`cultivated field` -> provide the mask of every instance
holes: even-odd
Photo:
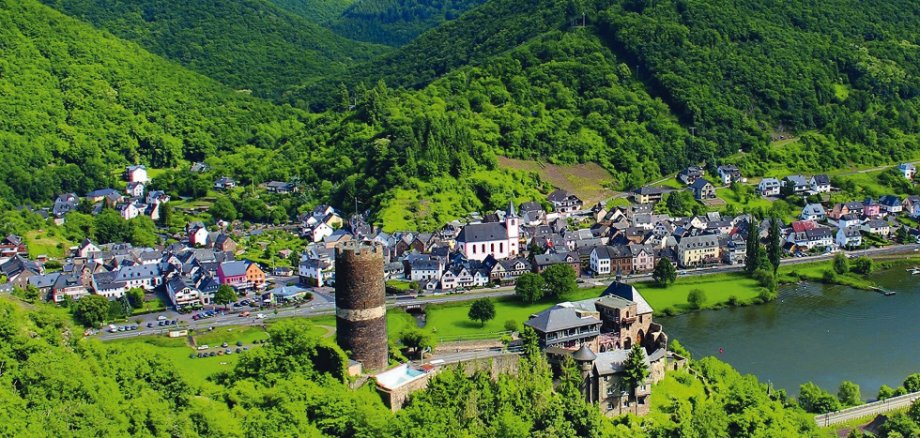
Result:
[[[586,207],[592,206],[598,202],[610,198],[618,193],[608,187],[615,181],[610,173],[595,163],[567,165],[557,165],[527,160],[522,160],[503,157],[498,157],[499,164],[503,167],[535,172],[545,181],[557,187],[575,194],[584,201]]]

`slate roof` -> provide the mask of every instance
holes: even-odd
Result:
[[[158,265],[135,265],[133,266],[124,267],[116,271],[118,274],[116,280],[121,281],[125,281],[133,279],[146,278],[154,278],[160,276],[160,270]]]
[[[593,316],[582,317],[578,315],[575,307],[570,303],[561,303],[539,313],[524,323],[538,331],[545,333],[596,324],[601,324],[600,320]]]
[[[43,275],[37,275],[29,277],[27,281],[29,285],[31,285],[39,289],[51,288],[55,283],[57,279],[61,274],[57,272]]]
[[[631,350],[621,349],[615,349],[602,352],[597,354],[594,363],[594,367],[598,375],[611,375],[625,371],[625,364],[629,356]],[[645,353],[645,349],[640,349],[643,353],[643,361],[646,365],[646,367],[650,366],[649,358]]]
[[[602,293],[602,297],[609,295],[614,295],[636,303],[637,305],[637,312],[641,314],[650,313],[653,311],[651,307],[641,294],[632,286],[621,282],[615,281]]]
[[[825,174],[818,174],[813,177],[815,184],[820,185],[830,185],[831,183],[830,178]]]
[[[220,269],[223,275],[226,276],[232,277],[245,275],[246,271],[248,267],[248,263],[244,261],[233,261],[229,262],[225,262],[220,265]]]
[[[504,225],[500,223],[482,223],[478,224],[470,224],[462,228],[461,232],[457,238],[457,241],[466,243],[505,240],[507,239],[507,231]]]
[[[699,190],[703,189],[707,185],[711,185],[711,183],[704,178],[697,178],[691,186],[693,189],[697,189]]]

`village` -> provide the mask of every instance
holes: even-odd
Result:
[[[162,302],[149,310],[155,314],[168,308],[203,319],[213,316],[221,304],[227,314],[263,318],[263,309],[309,302],[319,291],[337,296],[354,281],[336,277],[336,255],[343,246],[372,246],[379,249],[381,296],[420,297],[513,286],[524,273],[542,273],[552,265],[568,265],[581,281],[609,281],[600,297],[557,303],[522,322],[537,335],[537,343],[557,372],[569,358],[581,369],[583,396],[609,416],[648,413],[651,385],[663,379],[666,371],[684,367],[687,359],[668,349],[668,338],[661,325],[653,322],[653,309],[627,278],[649,276],[662,259],[684,272],[745,265],[749,232],[766,239],[771,223],[767,217],[753,221],[750,213],[732,214],[714,212],[678,217],[661,209],[668,194],[686,192],[704,206],[715,198],[716,189],[748,182],[735,166],[720,166],[710,180],[701,166],[681,170],[676,179],[685,187],[643,186],[608,203],[586,205],[578,196],[560,189],[539,200],[533,200],[449,222],[436,232],[383,232],[362,214],[345,215],[329,205],[320,205],[300,217],[299,222],[283,229],[303,241],[303,251],[282,250],[278,256],[291,265],[269,266],[247,259],[238,241],[246,232],[226,222],[189,221],[176,241],[158,246],[136,247],[126,242],[98,244],[86,238],[58,263],[44,255],[32,255],[21,237],[9,234],[0,245],[0,269],[6,280],[4,291],[29,290],[50,303],[74,302],[93,293],[125,307],[127,316],[132,314],[127,298],[130,290],[142,290],[145,302]],[[920,197],[894,195],[826,204],[822,197],[835,190],[828,175],[763,178],[754,187],[758,196],[769,200],[799,198],[804,205],[794,220],[781,223],[784,256],[799,257],[898,244],[920,243],[920,231],[908,221],[920,218]],[[162,206],[172,201],[163,191],[145,191],[148,176],[143,165],[125,168],[126,190],[100,189],[81,198],[72,193],[59,196],[48,215],[59,225],[83,202],[92,203],[94,215],[107,208],[116,209],[125,221],[143,214],[155,220]],[[386,369],[386,362],[370,367],[359,351],[353,363],[362,365],[354,374],[374,373],[378,391],[391,409],[398,410],[411,392],[424,388],[438,369],[431,360]],[[648,377],[628,385],[624,384],[628,363],[642,363]],[[270,182],[263,188],[273,193],[293,193],[296,189],[292,183]],[[915,167],[906,163],[896,167],[906,182],[914,179]],[[235,182],[224,176],[215,181],[215,189],[232,189]],[[234,290],[233,299],[217,298],[222,286]],[[144,329],[132,324],[111,328],[111,332]],[[153,329],[178,322],[166,320],[146,323]],[[507,347],[496,354],[521,353]]]
[[[291,257],[292,250],[282,250],[278,257],[297,260],[296,266],[261,266],[256,262],[239,258],[240,230],[228,231],[229,224],[220,220],[209,226],[200,220],[187,223],[179,241],[156,247],[135,247],[125,241],[98,245],[86,238],[50,273],[43,268],[48,256],[30,253],[22,238],[11,234],[3,240],[0,268],[6,279],[5,289],[33,287],[47,300],[57,303],[95,293],[117,301],[131,288],[143,288],[152,300],[159,291],[169,307],[184,311],[214,304],[214,295],[220,285],[229,285],[242,295],[267,289],[270,277],[296,277],[302,288],[335,286],[334,247],[348,241],[375,241],[385,249],[385,274],[390,292],[441,293],[511,285],[526,272],[539,273],[554,264],[567,264],[582,278],[649,275],[659,260],[667,259],[680,270],[744,265],[751,214],[723,214],[713,211],[691,216],[675,217],[659,209],[664,197],[681,189],[645,185],[627,194],[632,201],[608,207],[603,203],[587,206],[575,195],[562,190],[552,191],[545,200],[533,200],[491,212],[470,214],[431,233],[408,231],[386,234],[360,214],[346,217],[328,205],[317,206],[289,228],[305,242],[299,259]],[[920,231],[904,219],[920,218],[920,197],[891,195],[831,204],[818,201],[835,189],[826,174],[790,175],[781,179],[764,177],[756,186],[757,195],[768,200],[798,196],[804,204],[796,220],[781,224],[786,255],[790,257],[919,241]],[[72,193],[57,197],[48,216],[60,224],[82,202],[92,203],[95,213],[106,207],[116,209],[127,220],[142,214],[156,219],[161,206],[171,201],[163,191],[144,191],[150,180],[144,166],[128,166],[124,173],[126,190],[102,189],[90,192],[82,199]],[[715,198],[716,187],[747,182],[735,166],[720,166],[710,181],[702,167],[690,166],[676,177],[701,204]],[[295,190],[293,184],[274,181],[263,186],[272,193],[289,193]],[[907,182],[912,180],[917,169],[907,162],[896,168]],[[765,239],[770,220],[764,217],[754,224],[760,237]],[[215,187],[232,188],[235,182],[223,176],[215,181]],[[304,296],[307,290],[299,289],[279,298],[290,300]],[[270,293],[258,300],[273,303]]]

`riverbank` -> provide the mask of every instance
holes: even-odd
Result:
[[[874,399],[881,385],[898,386],[905,376],[920,370],[920,359],[915,355],[920,349],[920,342],[910,321],[916,319],[916,310],[920,304],[920,277],[904,271],[903,266],[912,260],[904,260],[887,265],[886,269],[868,276],[868,280],[897,295],[889,296],[845,286],[807,282],[779,287],[777,300],[761,305],[712,311],[695,312],[673,317],[655,317],[671,339],[677,339],[696,357],[711,355],[728,362],[744,373],[752,373],[794,395],[802,383],[811,381],[834,393],[842,380],[849,380],[859,384],[863,391],[863,399]]]

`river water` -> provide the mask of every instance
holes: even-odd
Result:
[[[657,318],[671,339],[677,339],[697,358],[711,355],[729,363],[743,373],[754,374],[763,381],[796,395],[800,384],[811,380],[834,394],[841,380],[850,380],[860,385],[864,399],[874,399],[881,384],[897,387],[908,374],[920,372],[920,275],[911,275],[903,269],[894,269],[871,276],[882,288],[898,292],[891,296],[840,286],[809,283],[781,287],[777,301],[769,304],[698,312],[666,318]]]

